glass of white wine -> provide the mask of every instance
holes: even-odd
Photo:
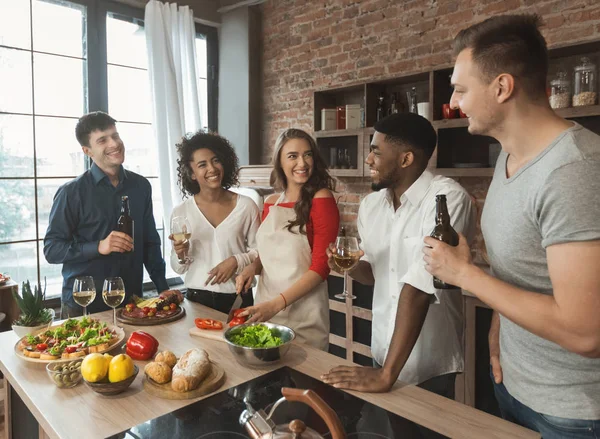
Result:
[[[356,237],[338,236],[336,240],[335,249],[333,256],[334,263],[344,274],[344,288],[343,293],[333,296],[338,299],[345,300],[348,298],[355,300],[356,296],[348,294],[347,288],[348,280],[348,271],[356,266],[360,257],[360,250],[357,239]]]
[[[79,305],[83,307],[83,316],[86,316],[87,312],[86,311],[87,306],[95,300],[96,294],[96,290],[94,281],[93,277],[89,276],[82,276],[76,278],[73,285],[73,298],[75,302]]]
[[[109,307],[113,308],[113,320],[114,326],[117,326],[116,317],[116,308],[123,302],[125,295],[125,291],[124,284],[122,278],[118,277],[105,278],[103,286],[102,296],[104,301]]]
[[[174,242],[182,242],[185,244],[191,237],[191,226],[187,217],[183,216],[177,216],[172,218],[171,223],[171,233],[173,237]],[[180,263],[188,263],[193,262],[193,258],[189,257],[186,250],[186,252],[183,259],[180,259]]]

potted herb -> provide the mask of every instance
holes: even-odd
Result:
[[[44,308],[43,303],[45,297],[46,283],[42,292],[41,287],[35,285],[33,293],[29,281],[23,282],[22,289],[22,296],[13,291],[13,296],[19,307],[21,312],[20,318],[13,322],[12,328],[20,338],[26,335],[48,326],[53,320],[55,315],[54,310],[48,308]]]

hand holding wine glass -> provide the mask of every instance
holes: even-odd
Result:
[[[93,277],[89,276],[82,276],[76,278],[73,285],[73,298],[75,302],[79,305],[83,307],[83,316],[86,316],[86,310],[87,306],[95,300],[96,294],[96,289]]]
[[[336,240],[335,248],[332,255],[335,266],[344,273],[344,290],[342,294],[338,294],[333,297],[343,300],[349,298],[354,299],[356,296],[348,294],[347,288],[348,278],[348,271],[354,268],[358,263],[361,254],[357,238],[347,236],[343,227],[340,234]]]
[[[189,240],[191,237],[191,226],[186,216],[177,216],[172,218],[171,223],[171,234],[170,239],[174,240],[174,246],[179,258],[179,262],[183,264],[193,262],[193,258],[188,256],[189,246]],[[179,256],[181,253],[183,257]]]
[[[120,305],[123,301],[125,296],[125,289],[124,284],[122,278],[118,277],[113,277],[109,278],[106,278],[103,285],[102,297],[106,305],[113,308],[113,322],[114,326],[117,326],[116,319],[116,307]]]

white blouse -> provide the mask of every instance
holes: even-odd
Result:
[[[235,275],[225,283],[212,285],[205,285],[210,270],[229,257],[234,256],[238,264],[237,273],[256,259],[256,233],[260,224],[260,219],[258,207],[251,198],[238,194],[237,204],[232,211],[217,227],[213,227],[198,207],[193,197],[186,200],[174,208],[171,217],[180,216],[186,216],[190,224],[192,233],[188,255],[193,258],[193,262],[185,264],[180,264],[176,253],[172,247],[170,262],[172,269],[179,274],[185,274],[185,286],[189,288],[206,290],[224,293],[235,293]]]

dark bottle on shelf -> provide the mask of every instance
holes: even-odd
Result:
[[[389,111],[389,115],[400,112],[398,110],[398,106],[396,97],[396,93],[392,93],[391,96],[391,102]]]
[[[378,102],[376,112],[376,121],[378,121],[382,119],[386,116],[384,105],[385,98],[383,92],[378,98]]]
[[[451,246],[457,246],[459,242],[459,237],[457,233],[451,225],[450,218],[447,207],[446,196],[442,194],[436,196],[436,224],[430,236],[443,242]],[[458,289],[458,287],[446,283],[435,277],[433,279],[433,284],[436,289]]]
[[[118,219],[116,231],[118,231],[126,234],[133,238],[134,238],[134,221],[130,214],[129,201],[128,196],[121,196],[121,210],[119,219]]]

